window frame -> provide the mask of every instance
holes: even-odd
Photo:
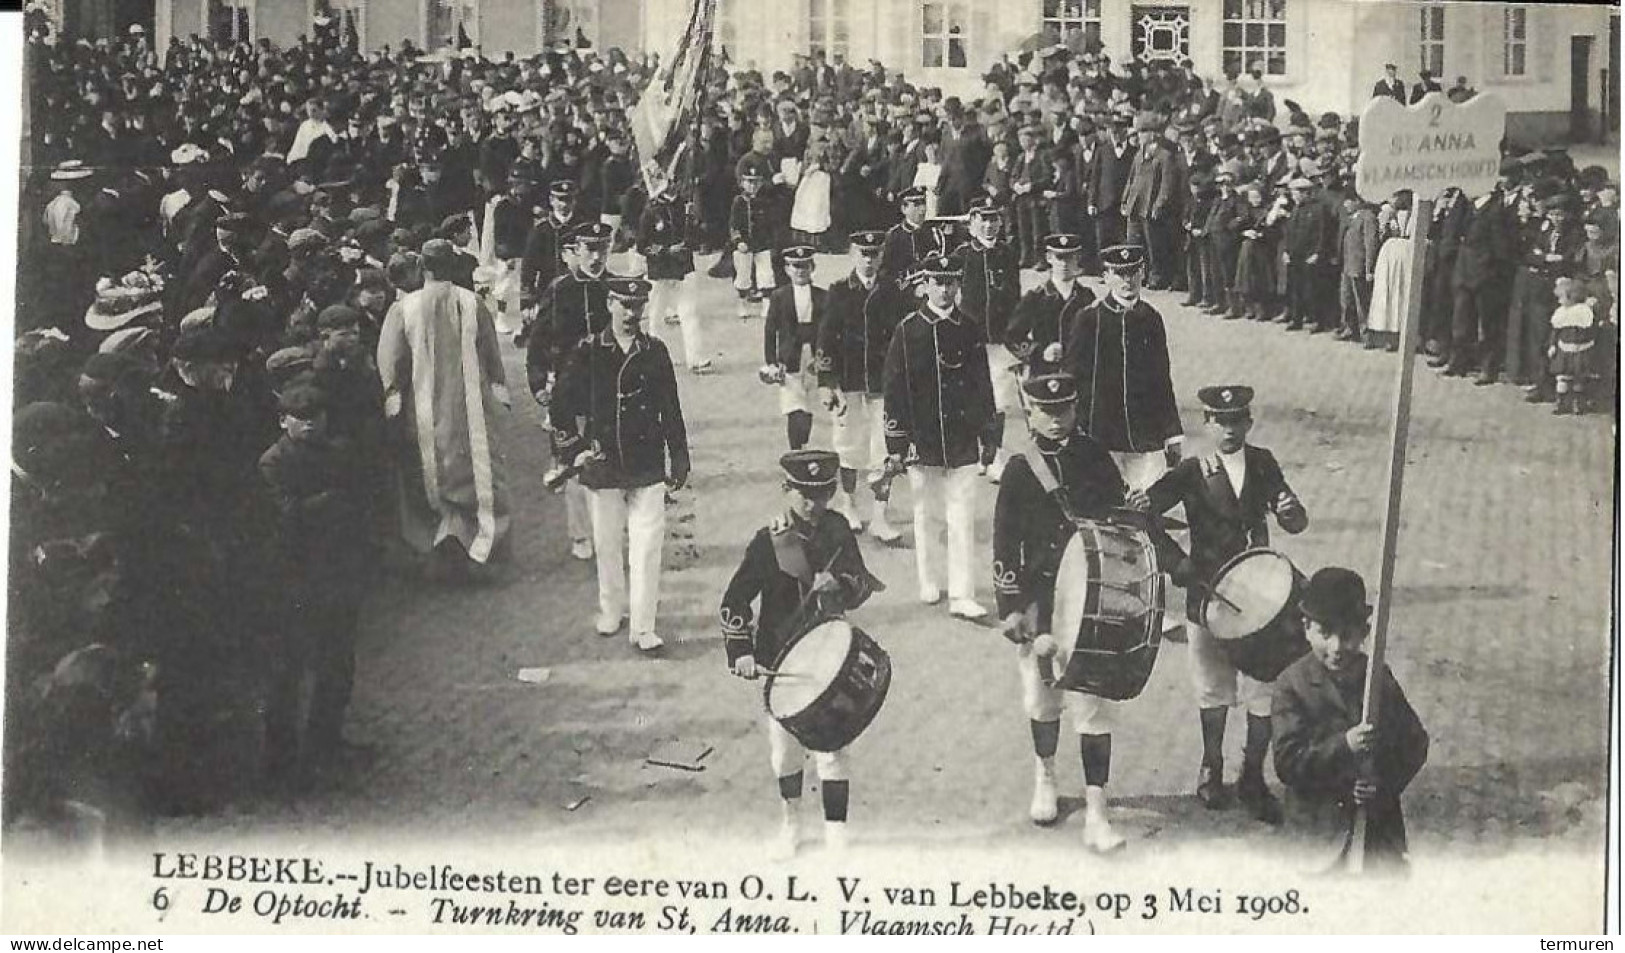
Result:
[[[246,42],[253,43],[257,37],[257,0],[200,0],[201,14],[200,18],[201,34],[211,42],[215,42],[212,30],[211,7],[217,5],[236,11],[246,12],[247,36],[241,37],[233,37],[229,42],[231,46]],[[233,16],[233,34],[238,19]]]
[[[1500,40],[1501,60],[1500,78],[1512,81],[1526,81],[1534,78],[1531,61],[1530,8],[1522,5],[1505,6],[1500,10],[1502,31]],[[1512,70],[1514,48],[1521,52],[1521,64],[1517,73]],[[1521,19],[1521,37],[1513,37],[1514,13]]]
[[[1063,10],[1068,2],[1076,2],[1079,6],[1080,15],[1073,17],[1063,12],[1053,16],[1048,14],[1044,6],[1052,0],[1039,0],[1040,28],[1045,31],[1053,30],[1059,41],[1065,44],[1068,40],[1069,29],[1074,27],[1085,36],[1086,40],[1092,39],[1097,43],[1101,43],[1101,14],[1102,0],[1054,0]]]
[[[820,49],[824,52],[827,63],[833,64],[839,56],[846,62],[851,62],[852,38],[851,0],[806,0],[808,35],[807,55],[815,55]],[[845,26],[845,39],[838,39],[836,30],[838,25]],[[821,14],[815,15],[815,8],[821,9]]]
[[[1224,0],[1220,10],[1220,28],[1219,45],[1221,66],[1226,65],[1232,54],[1236,54],[1239,71],[1245,75],[1249,63],[1260,59],[1265,63],[1264,81],[1289,81],[1292,77],[1291,63],[1290,0]],[[1233,24],[1240,32],[1239,43],[1229,43],[1226,33]],[[1249,26],[1261,30],[1259,42],[1251,42],[1248,38]],[[1271,28],[1279,28],[1279,44],[1270,40]],[[1271,69],[1278,55],[1280,63],[1279,71]],[[1270,16],[1271,8],[1279,8],[1279,16]],[[1230,11],[1232,3],[1239,12],[1233,16]],[[1253,9],[1261,10],[1263,15],[1254,15]]]
[[[1445,5],[1441,3],[1430,3],[1418,8],[1419,17],[1418,22],[1419,33],[1418,40],[1419,68],[1427,70],[1436,80],[1440,80],[1446,70],[1446,48],[1448,25]]]
[[[935,70],[969,70],[971,63],[971,35],[968,27],[972,7],[969,0],[922,0],[915,8],[917,18],[920,68]],[[927,11],[933,7],[940,8],[940,30],[935,32],[927,30]],[[934,66],[930,61],[927,52],[933,42],[940,43],[938,61]],[[957,43],[961,60],[956,66],[953,60],[953,51]],[[956,6],[962,15],[957,25],[953,16]],[[960,29],[955,33],[955,25]]]
[[[335,17],[341,20],[347,11],[355,14],[358,44],[359,50],[369,51],[367,25],[367,14],[368,0],[309,0],[307,7],[307,18],[313,26],[319,4],[325,2]]]

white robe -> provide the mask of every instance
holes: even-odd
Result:
[[[1379,251],[1374,273],[1371,300],[1369,307],[1367,329],[1373,332],[1398,333],[1408,309],[1412,272],[1413,243],[1412,243],[1408,217],[1401,227],[1401,233],[1384,241]]]
[[[403,536],[417,551],[428,551],[448,538],[457,539],[475,562],[485,563],[508,529],[509,512],[498,442],[497,405],[507,406],[510,400],[495,330],[490,314],[473,292],[433,279],[419,291],[408,294],[392,307],[381,330],[377,361],[384,388],[386,416],[401,429],[405,450],[400,454]]]

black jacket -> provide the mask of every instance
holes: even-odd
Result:
[[[1001,424],[995,414],[990,372],[983,335],[964,312],[956,309],[946,318],[925,307],[904,318],[891,339],[884,371],[884,404],[885,438],[888,454],[905,454],[912,446],[922,466],[954,468],[978,463],[981,447],[992,446],[994,428]]]
[[[866,289],[855,273],[831,284],[825,299],[824,316],[818,328],[819,385],[850,393],[865,393],[878,396],[882,393],[885,363],[891,339],[898,324],[908,311],[911,303],[900,288],[877,277],[873,287]]]
[[[595,444],[605,460],[587,467],[580,476],[582,485],[591,489],[636,489],[665,481],[686,482],[690,467],[689,447],[673,368],[667,348],[659,339],[639,333],[625,352],[607,328],[581,343],[560,375],[551,409],[557,447],[570,459],[587,445]]]

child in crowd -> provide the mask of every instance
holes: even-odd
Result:
[[[1554,289],[1559,303],[1551,318],[1551,336],[1547,354],[1550,371],[1556,382],[1556,404],[1553,411],[1555,415],[1584,414],[1587,410],[1585,394],[1587,381],[1594,376],[1597,324],[1591,304],[1586,301],[1586,286],[1580,280],[1564,277],[1555,282]]]

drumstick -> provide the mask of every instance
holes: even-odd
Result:
[[[1242,611],[1241,607],[1225,596],[1217,589],[1211,585],[1199,582],[1192,583],[1211,598],[1218,601],[1239,615]]]
[[[802,673],[781,671],[778,671],[759,666],[756,671],[760,674],[781,678],[795,679],[811,677]]]

